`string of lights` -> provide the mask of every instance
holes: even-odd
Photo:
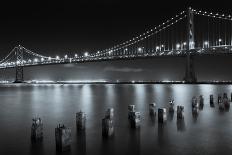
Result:
[[[188,15],[183,15],[181,18],[179,15],[175,16],[180,18],[176,19],[172,18],[174,20],[168,20],[168,22],[164,23],[163,24],[158,26],[159,27],[155,27],[152,31],[148,31],[153,33],[146,33],[145,35],[141,35],[141,38],[140,36],[135,39],[133,38],[129,43],[125,42],[121,44],[123,45],[117,48],[112,48],[101,51],[100,54],[98,51],[98,55],[102,55],[111,53],[127,47],[135,44],[156,34],[158,34],[158,33],[163,31],[169,27],[173,25],[186,18],[187,16]],[[184,13],[183,11],[181,15]]]
[[[145,32],[144,33],[132,38],[132,39],[126,41],[120,44],[114,46],[110,48],[104,49],[106,50],[98,51],[97,53],[98,55],[105,54],[105,52],[108,52],[115,49],[120,47],[121,46],[125,46],[123,45],[129,44],[137,40],[141,40],[140,39],[154,34],[154,31],[158,31],[164,29],[165,27],[165,25],[170,24],[172,25],[174,22],[172,22],[178,20],[178,19],[180,16],[185,14],[187,12],[183,11],[182,12],[171,18],[167,20],[161,24]]]
[[[194,14],[205,16],[214,18],[228,20],[232,21],[232,16],[230,15],[228,15],[216,13],[209,12],[198,10],[193,9],[192,12],[193,10]]]
[[[14,47],[9,53],[9,54],[0,61],[0,64],[5,62],[11,54],[15,52],[16,47]]]
[[[20,65],[32,65],[53,63],[56,64],[63,63],[67,63],[83,61],[92,61],[106,59],[121,58],[121,57],[125,58],[133,56],[145,56],[178,55],[185,54],[186,50],[187,42],[185,39],[186,35],[184,29],[186,27],[185,22],[180,22],[187,18],[187,13],[183,11],[172,18],[157,26],[131,39],[121,43],[114,46],[95,53],[90,53],[86,52],[80,56],[76,54],[72,57],[65,55],[62,59],[58,56],[54,57],[50,57],[39,54],[26,48],[22,46],[18,46],[13,48],[7,56],[3,58],[0,62],[0,68],[5,67],[13,67],[17,66],[17,62],[16,57],[17,50],[22,50],[27,59],[27,61],[24,59]],[[232,38],[231,36],[232,32],[232,28],[230,31],[229,28],[232,27],[225,24],[232,24],[227,20],[232,21],[231,15],[227,15],[191,9],[194,15],[200,15],[199,18],[203,18],[207,17],[207,20],[203,21],[202,25],[206,24],[203,22],[207,22],[207,30],[218,30],[213,33],[211,39],[210,38],[209,31],[205,31],[201,25],[202,24],[198,25],[199,29],[199,33],[197,30],[198,37],[195,38],[196,44],[199,44],[194,49],[199,53],[206,53],[210,50],[214,52],[216,49],[220,51],[229,49],[231,52]],[[223,20],[213,20],[214,24],[210,24],[210,20],[213,18],[221,19]],[[231,43],[229,47],[228,44],[231,38]],[[201,19],[198,24],[202,22]],[[204,34],[200,32],[208,33]]]
[[[163,31],[169,27],[177,23],[187,17],[187,15],[183,15],[185,16],[178,18],[180,19],[177,19],[171,23],[162,27],[161,28],[157,30],[152,32],[152,33],[142,37],[136,40],[135,41],[125,45],[118,48],[112,49],[110,51],[106,51],[105,53],[102,54],[107,54],[107,52],[113,52],[117,51],[121,49],[123,49],[135,44],[144,40],[150,37]]]

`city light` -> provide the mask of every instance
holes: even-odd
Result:
[[[56,56],[56,60],[59,60],[61,58],[58,56]],[[50,59],[51,61],[51,58]]]
[[[69,57],[66,55],[63,57],[66,59]]]

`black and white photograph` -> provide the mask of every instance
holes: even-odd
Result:
[[[83,0],[70,1],[66,0],[58,1],[27,1],[21,0],[0,2],[0,155],[221,155],[232,155],[232,113],[230,106],[232,98],[232,1],[226,0],[215,1],[203,0]]]

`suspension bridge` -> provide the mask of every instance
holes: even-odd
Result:
[[[183,80],[187,83],[193,83],[198,81],[194,69],[194,56],[203,54],[210,55],[222,54],[223,55],[232,54],[232,16],[219,13],[210,12],[189,8],[185,11],[183,11],[174,16],[155,27],[126,41],[109,48],[102,50],[93,52],[85,53],[82,55],[75,54],[72,56],[65,55],[64,57],[55,56],[55,57],[41,55],[40,52],[30,50],[20,45],[17,46],[12,49],[7,56],[0,60],[0,69],[15,68],[16,72],[15,82],[19,83],[24,81],[23,68],[27,66],[49,65],[56,64],[78,63],[100,61],[124,60],[144,58],[168,56],[179,57],[186,57],[186,71]]]

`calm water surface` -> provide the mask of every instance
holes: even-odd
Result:
[[[108,85],[99,85],[84,84],[80,85],[0,85],[0,92],[0,155],[20,154],[25,155],[31,154],[52,155],[58,154],[55,149],[55,135],[54,130],[58,123],[64,124],[72,129],[72,141],[71,152],[62,154],[85,154],[89,155],[102,154],[131,154],[135,155],[152,154],[179,155],[196,154],[232,154],[232,111],[224,112],[219,112],[217,104],[213,109],[209,104],[209,95],[213,93],[216,101],[218,94],[226,92],[229,97],[232,90],[232,85],[165,85],[148,84],[144,85],[140,84],[136,85]],[[154,120],[149,117],[148,103],[156,102],[158,107],[168,107],[168,102],[170,98],[175,98],[175,105],[185,105],[185,112],[184,110],[185,119],[181,122],[177,122],[176,115],[168,115],[168,120],[165,125],[161,125],[157,122],[157,118]],[[110,107],[114,108],[115,115],[114,119],[115,125],[115,134],[114,138],[106,140],[102,140],[101,129],[101,120],[104,116],[105,110]],[[30,138],[30,128],[33,116],[39,116],[43,119],[44,127],[44,141],[40,144],[32,144]],[[127,106],[130,104],[136,104],[136,111],[140,111],[142,116],[140,129],[131,130],[127,117]],[[80,135],[76,134],[75,113],[81,110],[87,113],[86,135]],[[191,108],[191,99],[194,95],[199,96],[200,94],[204,95],[205,101],[204,109],[200,112],[198,118],[193,118]]]

